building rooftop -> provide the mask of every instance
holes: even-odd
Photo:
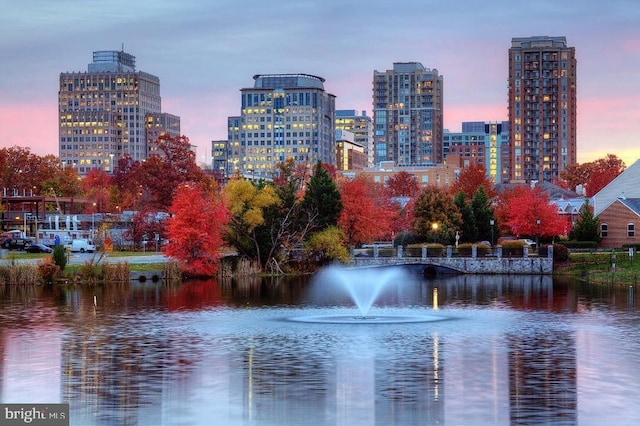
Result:
[[[324,90],[324,84],[325,79],[321,77],[308,74],[257,74],[253,76],[254,82],[254,88],[269,89],[280,89],[303,88],[316,88]]]

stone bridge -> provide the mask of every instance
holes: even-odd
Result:
[[[368,267],[405,266],[416,272],[430,275],[448,273],[481,274],[525,274],[548,275],[553,274],[553,254],[550,246],[548,257],[529,257],[528,250],[524,250],[523,257],[502,257],[501,246],[497,249],[494,255],[479,257],[474,245],[470,258],[453,256],[451,245],[446,249],[446,256],[436,257],[427,256],[425,248],[421,257],[404,257],[402,247],[398,247],[396,256],[383,257],[378,255],[378,250],[374,251],[374,257],[361,257],[353,256],[350,263],[351,267]]]

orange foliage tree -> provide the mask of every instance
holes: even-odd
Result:
[[[594,195],[624,171],[626,167],[624,162],[614,154],[607,154],[605,157],[591,162],[580,164],[573,164],[569,165],[560,173],[559,177],[566,182],[569,189],[575,190],[578,185],[586,186],[586,195],[590,197]]]
[[[223,234],[229,219],[229,213],[220,199],[203,185],[183,185],[179,187],[170,209],[171,216],[167,222],[167,228],[169,240],[165,250],[166,255],[177,260],[180,264],[184,273],[191,276],[212,276],[217,270],[217,263],[220,257],[223,244]]]
[[[519,186],[502,193],[495,210],[498,222],[507,227],[506,232],[516,236],[527,236],[554,237],[565,233],[565,223],[558,214],[555,206],[550,204],[548,196],[539,188],[532,188],[525,186]]]
[[[341,182],[339,188],[343,207],[338,220],[338,226],[346,233],[348,245],[358,245],[380,239],[390,238],[392,222],[394,218],[395,210],[387,198],[383,196],[380,185],[365,177],[357,177],[351,180],[345,180]]]

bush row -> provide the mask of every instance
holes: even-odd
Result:
[[[0,286],[47,284],[54,282],[60,275],[61,268],[53,261],[51,257],[45,257],[35,265],[29,264],[13,264],[6,266],[0,266]],[[116,281],[120,282],[129,281],[130,273],[130,267],[128,262],[112,263],[99,263],[87,262],[81,266],[73,277],[74,282],[88,283],[92,284],[106,281],[111,282]]]

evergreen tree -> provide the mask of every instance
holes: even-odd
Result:
[[[571,239],[582,241],[594,241],[598,242],[601,240],[600,233],[600,222],[598,218],[593,215],[593,212],[588,199],[587,199],[580,209],[578,216],[571,232]]]
[[[475,241],[484,240],[491,241],[491,220],[494,220],[493,210],[491,207],[491,201],[488,196],[483,187],[481,185],[475,193],[470,203],[474,216],[477,233]]]
[[[323,230],[330,226],[336,226],[342,209],[342,204],[340,194],[336,184],[323,167],[319,160],[313,174],[309,181],[304,197],[302,207],[307,220],[315,230]]]
[[[466,202],[466,196],[463,192],[459,192],[454,198],[454,202],[461,214],[462,219],[461,232],[460,231],[461,242],[472,242],[477,240],[478,232],[477,222],[471,204]]]

